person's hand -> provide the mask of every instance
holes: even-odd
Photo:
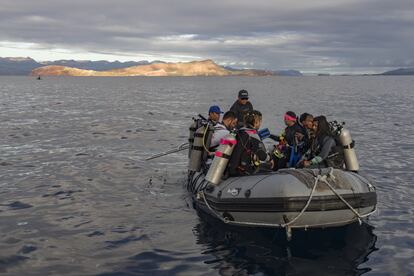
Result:
[[[304,168],[304,163],[303,165],[304,161],[305,160],[301,160],[296,164],[295,168],[300,169],[300,168]]]
[[[304,136],[302,133],[298,132],[297,133],[296,131],[295,136],[298,140],[302,140]]]
[[[270,161],[270,169],[273,169],[275,165],[275,163],[273,159],[271,160]]]
[[[303,140],[304,136],[302,133],[296,132],[294,138],[295,136],[295,141],[297,144],[301,142]]]
[[[311,164],[311,162],[306,160],[304,161],[303,162],[303,167],[309,167]]]

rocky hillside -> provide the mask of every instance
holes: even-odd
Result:
[[[229,67],[223,67],[218,65],[212,60],[197,61],[184,63],[168,63],[161,61],[154,61],[150,62],[145,60],[139,61],[128,61],[124,62],[99,60],[101,61],[81,60],[66,60],[46,61],[38,62],[29,57],[0,58],[0,75],[26,75],[73,76],[267,76],[271,75],[286,76],[299,76],[303,75],[299,71],[291,70],[281,70],[275,71],[251,69],[237,69]]]
[[[76,68],[61,66],[45,66],[37,68],[32,71],[31,75],[54,76],[222,76],[239,75],[243,71],[235,73],[234,71],[227,70],[213,62],[212,60],[206,60],[202,61],[196,61],[184,63],[157,63],[145,65],[134,66],[125,68],[103,71],[85,70]],[[251,75],[250,69],[245,75]]]

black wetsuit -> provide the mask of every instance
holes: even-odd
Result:
[[[318,137],[312,141],[311,150],[311,155],[312,159],[310,160],[313,167],[332,167],[342,169],[344,162],[343,153],[343,149],[341,145],[337,145],[337,143],[332,136],[325,136],[323,137]]]
[[[298,123],[297,122],[293,125],[285,128],[285,138],[286,142],[290,145],[295,145],[296,143],[295,139],[295,135],[297,132],[301,133],[304,137],[308,136],[306,129]]]
[[[234,112],[235,112],[236,115],[238,120],[238,126],[241,127],[244,125],[244,116],[248,111],[252,111],[253,109],[252,103],[248,101],[245,105],[241,105],[237,100],[231,107],[230,110]]]
[[[310,149],[311,145],[311,138],[310,131],[304,126],[299,123],[297,123],[300,129],[300,131],[299,132],[304,135],[302,140],[304,144],[303,147],[303,153],[304,153]]]
[[[258,160],[256,161],[269,161],[270,158],[266,150],[265,146],[258,135],[256,130],[248,128],[242,128],[239,133],[237,137],[237,143],[230,160],[228,168],[228,171],[231,176],[244,175],[254,174],[258,170],[258,166],[253,159],[253,156],[256,156]]]

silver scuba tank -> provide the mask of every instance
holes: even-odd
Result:
[[[189,139],[188,137],[189,147],[188,156],[190,159],[191,155],[192,148],[194,141],[194,134],[197,129],[198,124],[198,120],[193,118],[193,123],[190,125],[189,130]]]
[[[220,183],[222,176],[226,168],[232,153],[234,149],[237,142],[235,134],[231,133],[223,138],[220,142],[220,145],[216,151],[215,156],[205,178],[208,181],[216,185]]]
[[[201,167],[202,155],[204,149],[203,146],[203,137],[206,126],[202,126],[195,131],[194,136],[194,140],[193,145],[192,145],[189,159],[189,163],[188,167],[190,171],[200,171]]]
[[[350,134],[350,131],[344,128],[342,128],[339,136],[339,140],[344,150],[344,158],[346,169],[350,171],[358,171],[359,169],[359,164],[354,148],[354,142]]]
[[[210,152],[210,148],[213,132],[214,134],[214,126],[210,123],[209,122],[207,131],[204,137],[204,145],[205,147],[202,156],[202,162],[204,162],[205,163],[209,157],[210,154],[212,154],[212,152]]]
[[[188,167],[190,171],[200,171],[204,155],[207,156],[208,153],[205,150],[206,147],[208,149],[209,145],[207,145],[211,139],[209,141],[208,137],[212,138],[211,137],[212,132],[212,128],[209,123],[208,123],[198,128],[194,134],[194,142],[191,148],[191,150]]]

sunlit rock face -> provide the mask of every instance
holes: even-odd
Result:
[[[125,68],[102,71],[86,70],[63,66],[50,65],[37,68],[32,71],[31,75],[38,76],[36,75],[49,76],[254,76],[273,75],[276,73],[262,70],[239,70],[235,71],[226,69],[218,65],[213,60],[205,60],[203,61],[196,61],[184,63],[156,63],[145,65],[134,66]]]

